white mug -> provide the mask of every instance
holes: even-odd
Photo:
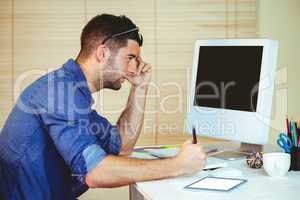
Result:
[[[290,154],[286,153],[281,153],[277,152],[279,153],[267,153],[263,154],[263,165],[264,169],[269,176],[276,177],[280,177],[285,175],[288,171],[290,167],[290,158],[291,160]]]

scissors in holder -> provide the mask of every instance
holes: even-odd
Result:
[[[280,133],[278,139],[277,138],[277,143],[285,152],[286,153],[291,153],[291,151],[293,144],[291,140],[286,134],[282,133]]]

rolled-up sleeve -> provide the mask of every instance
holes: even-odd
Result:
[[[86,174],[98,164],[101,160],[105,158],[107,154],[100,144],[95,136],[88,130],[89,124],[86,124],[88,120],[84,118],[80,119],[76,119],[70,120],[66,117],[52,113],[46,113],[41,115],[45,125],[54,144],[62,157],[70,168],[73,176],[75,176],[84,183],[84,178]],[[86,122],[85,123],[85,127],[82,122],[82,121]]]

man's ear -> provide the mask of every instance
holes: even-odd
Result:
[[[110,50],[104,45],[99,45],[96,50],[96,58],[98,62],[107,63],[110,56]]]

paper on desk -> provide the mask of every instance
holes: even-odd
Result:
[[[157,148],[153,149],[146,149],[144,150],[148,152],[152,155],[160,158],[164,158],[173,157],[177,155],[179,148]],[[206,153],[209,154],[216,151],[217,149],[214,147],[207,147],[205,148],[204,148]]]
[[[137,158],[142,159],[157,159],[157,157],[153,156],[149,153],[148,152],[144,152],[134,151],[129,157]]]
[[[177,148],[166,148],[162,149],[150,149],[144,150],[150,153],[153,156],[161,158],[166,158],[176,156],[177,153],[179,149]],[[228,161],[227,161],[220,159],[212,157],[209,157],[207,160],[206,166],[203,168],[207,170],[208,169],[223,167],[227,167],[228,165]]]
[[[177,152],[178,152],[178,148],[164,148],[160,149],[150,149],[144,150],[150,153],[152,155],[156,157],[163,158],[173,157],[176,156]]]

